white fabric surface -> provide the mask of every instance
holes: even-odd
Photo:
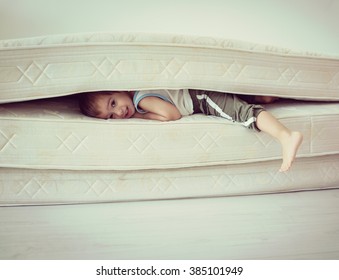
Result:
[[[66,95],[77,92],[106,89],[172,89],[189,88],[206,89],[239,93],[270,95],[322,100],[339,100],[339,34],[338,1],[324,1],[284,0],[274,1],[262,0],[222,1],[218,0],[206,1],[162,1],[148,0],[137,3],[130,0],[124,1],[92,0],[85,3],[77,0],[69,1],[22,0],[16,1],[3,0],[0,5],[0,103]]]

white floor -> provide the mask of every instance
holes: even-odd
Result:
[[[121,203],[78,205],[16,207],[0,207],[0,259],[339,259],[339,189],[330,190],[237,197]]]

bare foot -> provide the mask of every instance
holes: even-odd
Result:
[[[296,156],[298,149],[301,144],[303,140],[303,137],[301,133],[297,131],[293,131],[286,137],[284,139],[281,143],[282,143],[283,155],[283,161],[279,171],[281,172],[285,172],[289,170]]]

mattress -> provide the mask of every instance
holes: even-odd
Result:
[[[307,3],[307,10],[303,1],[255,1],[224,1],[212,0],[207,3],[174,0],[167,3],[151,0],[146,0],[137,4],[133,1],[86,1],[79,12],[79,1],[52,1],[33,0],[1,2],[0,26],[12,26],[0,30],[0,205],[12,205],[122,201],[254,194],[338,187],[339,144],[337,140],[339,123],[339,34],[338,2],[332,2],[325,6],[321,0]],[[81,115],[76,103],[76,93],[99,90],[165,89],[189,88],[211,90],[241,94],[277,96],[291,99],[266,107],[285,125],[304,134],[304,139],[292,171],[283,174],[278,172],[281,160],[280,146],[267,135],[250,131],[222,119],[198,115],[185,117],[178,121],[162,123],[137,119],[123,120],[98,120]]]
[[[126,170],[159,169],[234,164],[275,160],[281,157],[280,144],[265,133],[256,133],[241,126],[220,118],[198,114],[186,117],[174,122],[161,122],[137,119],[121,120],[104,120],[86,117],[80,113],[76,101],[71,97],[0,105],[1,128],[0,133],[0,167],[44,169],[97,170]],[[302,131],[305,140],[298,153],[298,157],[308,157],[339,154],[339,143],[337,139],[339,132],[339,103],[333,102],[327,103],[287,101],[269,105],[267,109],[291,129]]]
[[[0,201],[1,205],[122,201],[154,199],[170,199],[188,197],[201,197],[258,194],[274,192],[329,188],[337,186],[339,182],[339,145],[336,137],[339,133],[339,102],[327,102],[287,101],[269,105],[267,109],[285,124],[294,129],[300,130],[304,135],[304,141],[292,170],[285,174],[278,172],[281,161],[280,145],[264,133],[254,133],[240,126],[219,118],[201,115],[187,116],[176,122],[162,122],[134,119],[118,121],[89,118],[80,114],[75,96],[0,105],[1,128],[0,133]]]
[[[253,163],[170,169],[158,170],[118,171],[98,170],[82,171],[35,169],[0,168],[0,206],[33,205],[66,204],[98,203],[109,202],[126,202],[148,200],[162,200],[192,198],[223,197],[293,192],[297,191],[331,189],[338,188],[339,178],[339,155],[333,155],[310,158],[300,158],[294,164],[292,170],[287,173],[280,173],[276,171],[281,161],[266,161],[259,163]]]
[[[80,92],[114,88],[120,90],[165,88],[169,89],[188,88],[205,89],[245,94],[267,95],[319,100],[339,100],[339,55],[315,54],[290,50],[282,50],[267,46],[223,39],[204,38],[185,36],[135,34],[125,34],[105,33],[98,34],[62,35],[4,41],[0,42],[0,87],[2,103],[59,96]]]
[[[137,9],[130,9],[137,4],[127,1],[106,1],[100,5],[95,1],[86,1],[87,5],[81,4],[81,14],[78,10],[79,2],[62,0],[57,3],[38,0],[13,2],[2,7],[4,16],[0,18],[0,26],[11,26],[10,30],[5,27],[0,30],[0,103],[67,95],[79,92],[103,89],[168,89],[189,88],[225,91],[242,94],[257,94],[321,100],[338,100],[339,80],[339,21],[337,15],[339,8],[337,2],[330,4],[321,12],[318,6],[324,1],[312,1],[306,8],[298,1],[256,1],[256,6],[250,1],[223,1],[211,0],[208,4],[177,0],[170,3],[160,3],[150,0],[143,1]],[[154,15],[161,16],[160,24],[154,24]],[[190,5],[194,5],[194,12],[189,9]],[[127,13],[130,20],[124,20]]]

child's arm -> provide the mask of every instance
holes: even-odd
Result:
[[[166,121],[170,121],[177,120],[181,118],[181,114],[177,108],[172,104],[157,97],[144,97],[139,103],[139,107],[143,110],[147,112],[148,113],[142,114],[141,114],[137,112],[133,115],[133,117],[153,120]]]

